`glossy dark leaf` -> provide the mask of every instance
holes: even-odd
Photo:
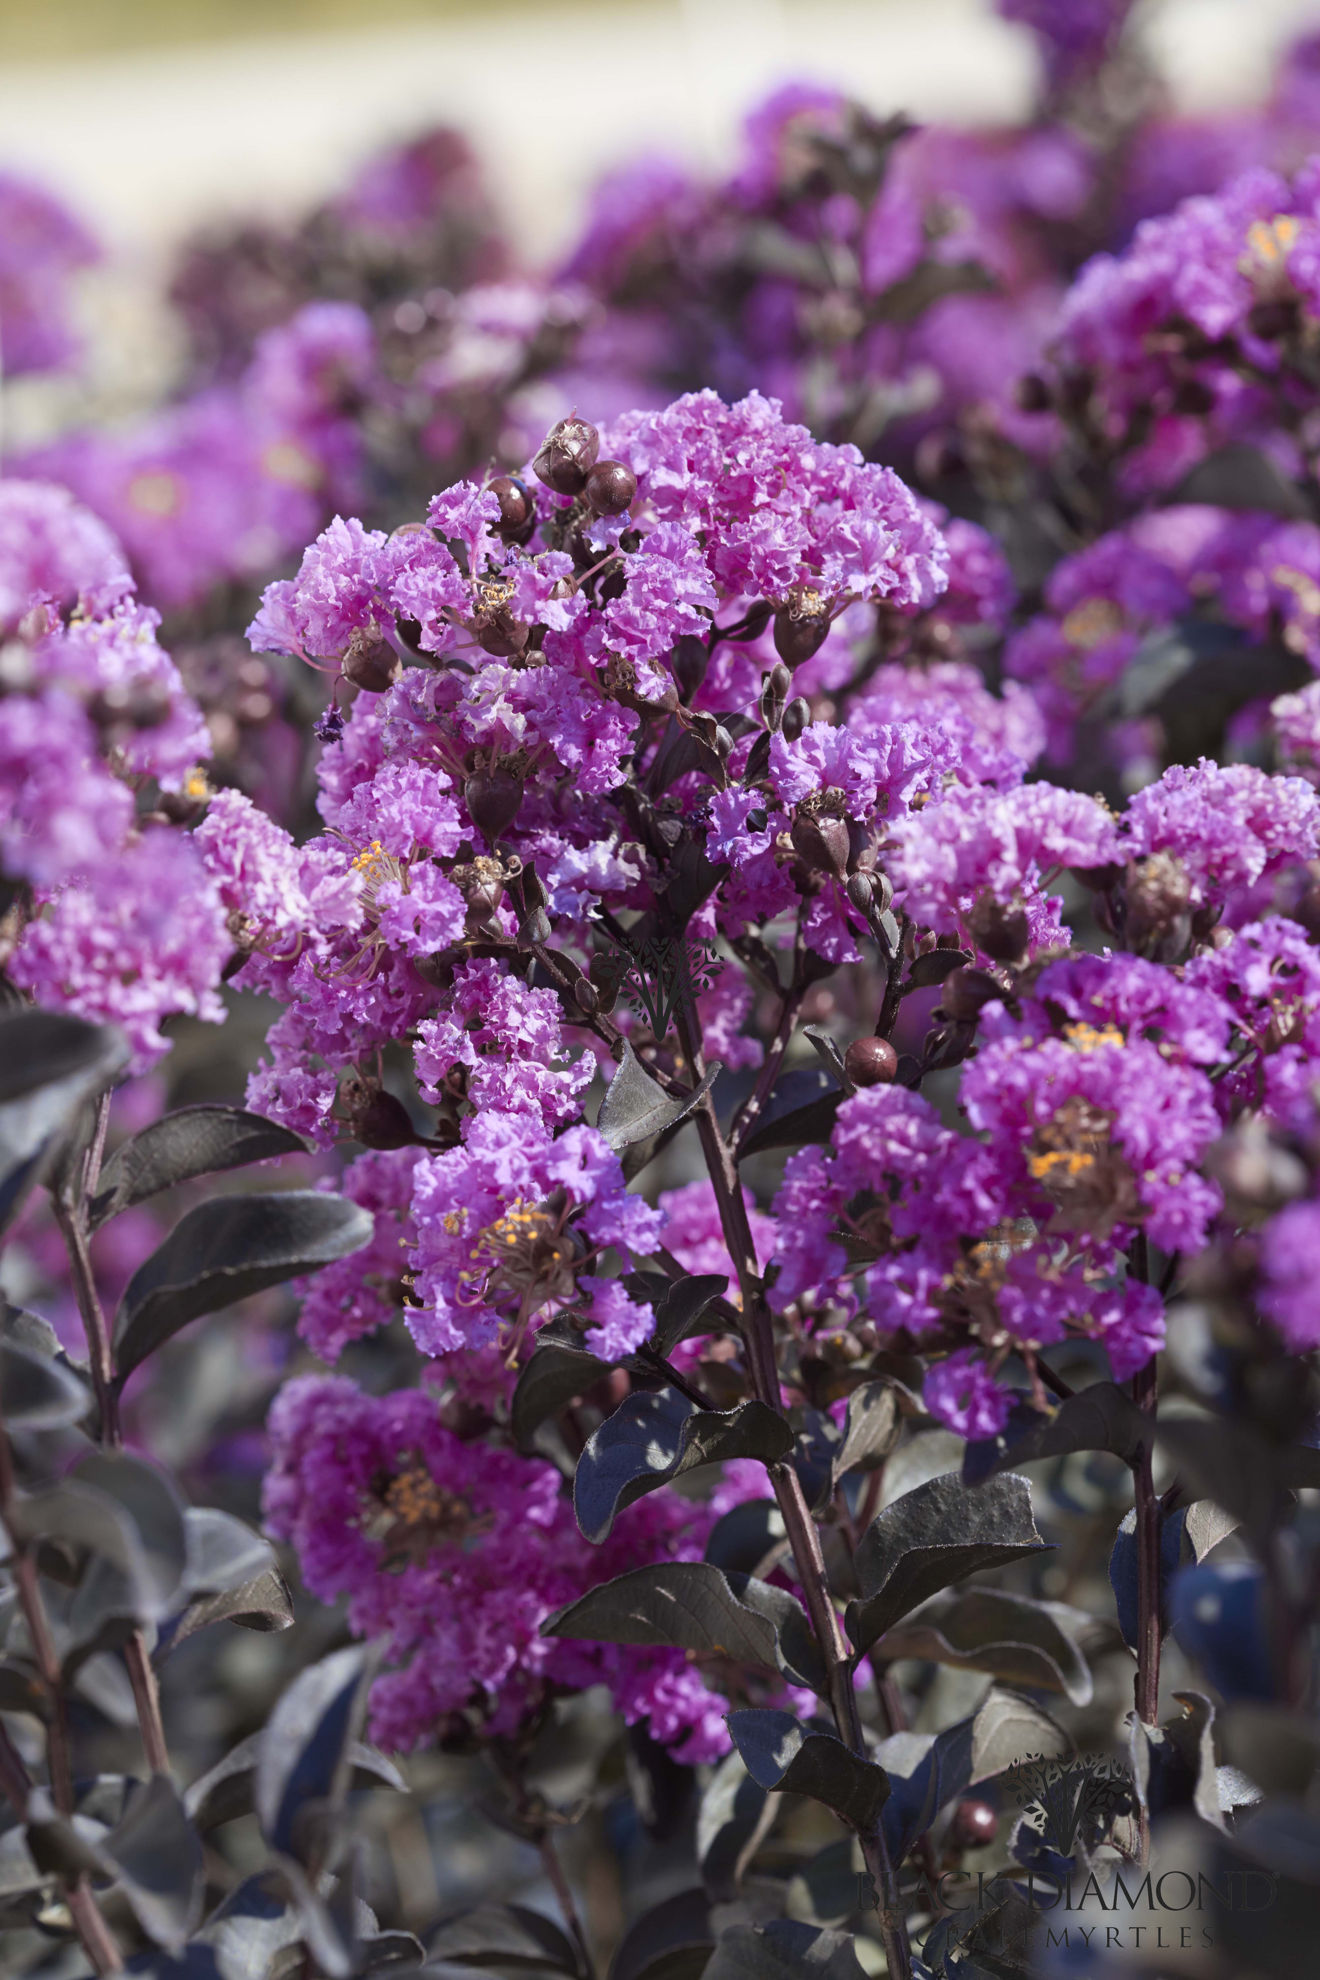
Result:
[[[184,1798],[187,1814],[197,1828],[204,1831],[250,1812],[254,1805],[255,1775],[262,1732],[251,1734],[188,1788]],[[354,1788],[386,1787],[398,1792],[406,1792],[406,1781],[386,1755],[359,1741],[349,1747],[350,1786]]]
[[[544,1621],[541,1634],[596,1641],[679,1648],[702,1654],[716,1653],[770,1669],[777,1668],[775,1623],[735,1595],[727,1575],[706,1563],[663,1562],[633,1570],[597,1587]]]
[[[0,1293],[0,1339],[13,1342],[20,1347],[45,1359],[63,1359],[63,1351],[58,1337],[50,1323],[40,1316],[8,1303]]]
[[[827,1411],[808,1406],[794,1411],[794,1422],[798,1430],[793,1444],[792,1461],[808,1505],[815,1512],[823,1511],[832,1498],[835,1464],[842,1442],[840,1431]]]
[[[711,1901],[703,1888],[681,1891],[633,1921],[620,1943],[609,1968],[608,1980],[700,1980],[710,1956],[716,1935],[711,1920]]]
[[[790,1088],[790,1081],[810,1082],[815,1095],[788,1108],[777,1108],[773,1099],[737,1152],[740,1161],[756,1154],[827,1141],[832,1133],[840,1104],[846,1096],[842,1089],[833,1084],[823,1071],[791,1074],[780,1080],[776,1089],[776,1097],[784,1088],[795,1093],[803,1090],[798,1087]]]
[[[920,1837],[929,1829],[943,1807],[968,1787],[972,1769],[973,1721],[969,1717],[933,1736],[902,1732],[882,1741],[876,1753],[889,1774],[891,1792],[882,1819],[890,1855],[895,1864],[900,1864]]]
[[[818,1024],[802,1025],[802,1031],[822,1061],[828,1075],[846,1090],[851,1090],[852,1084],[845,1070],[843,1054],[836,1041],[824,1027]]]
[[[15,1531],[22,1538],[35,1541],[47,1540],[89,1552],[120,1572],[131,1593],[114,1612],[149,1617],[160,1608],[159,1587],[144,1554],[134,1524],[122,1506],[104,1494],[69,1479],[42,1491],[16,1497],[11,1516]],[[111,1583],[117,1601],[121,1597],[120,1583]]]
[[[275,1563],[274,1551],[264,1537],[233,1515],[212,1507],[189,1507],[184,1512],[185,1550],[184,1586],[191,1595],[210,1594],[242,1586]]]
[[[143,1930],[157,1944],[174,1953],[181,1951],[200,1916],[204,1886],[203,1849],[176,1788],[167,1775],[156,1775],[133,1790],[123,1817],[101,1846],[118,1871],[120,1885]]]
[[[225,1980],[269,1980],[282,1949],[296,1944],[302,1932],[298,1911],[290,1904],[287,1886],[277,1873],[263,1871],[245,1879],[236,1889],[228,1893],[203,1926],[202,1938],[215,1949]]]
[[[787,1909],[791,1917],[815,1926],[840,1924],[853,1917],[864,1907],[867,1898],[865,1861],[858,1838],[852,1833],[832,1841],[799,1867],[790,1881],[787,1894]]]
[[[630,1045],[625,1043],[624,1055],[602,1101],[597,1122],[597,1130],[616,1153],[635,1143],[648,1139],[679,1123],[697,1106],[722,1069],[718,1061],[709,1066],[697,1087],[681,1100],[673,1097],[646,1071]]]
[[[13,1713],[23,1712],[44,1721],[50,1717],[51,1705],[47,1691],[30,1668],[13,1661],[7,1660],[0,1663],[0,1712]]]
[[[967,1485],[978,1485],[1004,1471],[1035,1460],[1085,1451],[1108,1451],[1131,1464],[1151,1437],[1150,1423],[1123,1390],[1111,1382],[1091,1384],[1046,1414],[1026,1404],[1015,1405],[1002,1432],[995,1437],[967,1444],[962,1476]]]
[[[162,1610],[182,1584],[187,1561],[187,1544],[184,1511],[172,1481],[162,1469],[146,1460],[122,1451],[96,1451],[81,1459],[70,1475],[77,1484],[93,1489],[118,1503],[133,1523],[140,1546],[154,1580]]]
[[[346,1199],[314,1190],[214,1198],[191,1209],[132,1277],[115,1320],[115,1342],[120,1380],[190,1321],[268,1287],[314,1271],[363,1247],[374,1233],[372,1213]]]
[[[700,1330],[699,1324],[717,1302],[721,1302],[728,1285],[727,1276],[719,1274],[698,1274],[673,1281],[654,1307],[654,1327],[651,1339],[657,1352],[667,1358],[679,1342]]]
[[[200,1104],[161,1117],[124,1142],[106,1162],[90,1212],[93,1227],[160,1192],[204,1174],[227,1171],[266,1159],[309,1152],[310,1144],[303,1137],[264,1117],[238,1108]]]
[[[83,1104],[110,1083],[128,1062],[129,1048],[123,1034],[111,1027],[93,1026],[66,1014],[23,1008],[0,1013],[0,1231],[11,1222],[28,1191],[47,1174],[58,1153],[62,1140]]]
[[[748,1457],[770,1463],[785,1458],[792,1447],[792,1433],[782,1415],[753,1398],[726,1412],[700,1410],[672,1389],[631,1395],[593,1433],[579,1457],[574,1482],[574,1507],[581,1531],[595,1544],[606,1539],[619,1512],[646,1494],[703,1465]]]
[[[1015,1691],[996,1685],[986,1694],[972,1719],[973,1736],[969,1785],[996,1778],[1010,1768],[1031,1757],[1052,1758],[1072,1752],[1070,1736],[1041,1705]]]
[[[1160,1447],[1192,1489],[1240,1524],[1258,1547],[1264,1544],[1285,1513],[1292,1490],[1320,1483],[1316,1452],[1304,1446],[1280,1447],[1267,1441],[1251,1424],[1217,1416],[1160,1420],[1158,1434]]]
[[[718,1764],[702,1796],[696,1828],[696,1856],[704,1882],[714,1898],[727,1901],[737,1889],[745,1869],[772,1820],[776,1803],[763,1787],[751,1779],[738,1752],[731,1752]]]
[[[161,1470],[144,1460],[119,1451],[97,1451],[82,1459],[70,1476],[73,1484],[118,1507],[131,1526],[135,1544],[133,1561],[124,1563],[102,1548],[82,1579],[69,1609],[68,1622],[73,1642],[82,1647],[113,1647],[124,1631],[106,1628],[117,1623],[156,1621],[174,1611],[181,1591],[186,1555],[183,1511],[170,1480]]]
[[[225,1621],[262,1633],[277,1632],[291,1627],[295,1619],[292,1595],[279,1569],[272,1565],[239,1586],[199,1597],[187,1605],[162,1646],[162,1653],[176,1649],[186,1639],[206,1627]]]
[[[792,1682],[803,1685],[821,1694],[827,1690],[827,1678],[822,1654],[804,1608],[797,1596],[786,1589],[743,1573],[727,1570],[725,1577],[731,1591],[739,1602],[767,1618],[775,1628],[777,1662],[780,1669]]]
[[[763,1925],[738,1925],[723,1933],[705,1971],[704,1980],[866,1980],[866,1970],[859,1961],[852,1935],[791,1920],[775,1920]]]
[[[776,1502],[769,1498],[741,1502],[717,1520],[710,1533],[704,1558],[718,1568],[755,1575],[768,1555],[785,1543],[786,1530]]]
[[[196,1941],[181,1948],[177,1955],[161,1951],[138,1954],[129,1960],[124,1970],[134,1980],[231,1980],[231,1976],[222,1970],[211,1946]]]
[[[39,1783],[30,1790],[26,1811],[25,1838],[32,1862],[42,1875],[72,1880],[84,1875],[107,1879],[116,1873],[99,1844],[98,1831],[95,1825],[78,1823],[57,1813],[49,1789]]]
[[[895,1862],[901,1862],[946,1806],[976,1783],[994,1778],[1022,1759],[1067,1751],[1068,1737],[1040,1708],[1014,1693],[993,1687],[974,1714],[935,1735],[903,1732],[882,1741],[875,1754],[889,1775],[891,1792],[882,1817],[888,1846]]]
[[[359,1645],[336,1652],[299,1674],[274,1707],[259,1745],[254,1800],[262,1828],[271,1847],[287,1856],[302,1857],[307,1846],[309,1826],[319,1823],[323,1808],[337,1801],[346,1785],[351,1752],[357,1740],[366,1704],[367,1655]]]
[[[886,1382],[870,1382],[853,1391],[848,1400],[842,1439],[833,1460],[832,1483],[835,1490],[847,1474],[856,1469],[873,1469],[889,1455],[897,1440],[901,1426],[897,1389]]]
[[[427,1955],[465,1967],[513,1972],[549,1970],[576,1975],[581,1967],[572,1942],[555,1922],[543,1914],[522,1905],[489,1902],[444,1920],[427,1936]]]
[[[853,1753],[836,1735],[801,1724],[791,1713],[774,1710],[743,1710],[730,1713],[727,1720],[734,1743],[752,1779],[765,1790],[800,1793],[822,1802],[862,1832],[874,1826],[890,1788],[883,1768]]]
[[[953,1472],[931,1480],[893,1501],[869,1526],[856,1549],[856,1572],[862,1596],[847,1607],[847,1628],[856,1652],[863,1652],[913,1608],[972,1573],[1004,1565],[1045,1550],[1034,1522],[1028,1481],[1011,1473],[997,1478],[980,1488],[968,1489]]]
[[[511,1426],[516,1444],[524,1451],[529,1449],[537,1428],[597,1383],[609,1370],[607,1364],[586,1351],[552,1341],[539,1345],[519,1373],[510,1407]]]
[[[1187,1811],[1218,1828],[1223,1826],[1214,1733],[1215,1710],[1208,1698],[1198,1692],[1180,1691],[1173,1693],[1179,1709],[1175,1717],[1158,1726],[1144,1724],[1134,1717],[1130,1724],[1129,1750],[1132,1778],[1140,1805],[1152,1822]]]
[[[983,1671],[1012,1685],[1064,1693],[1076,1705],[1086,1704],[1093,1693],[1090,1673],[1071,1632],[1086,1620],[1077,1610],[989,1589],[976,1589],[936,1602],[889,1631],[879,1642],[879,1653],[888,1661],[909,1657],[926,1659],[956,1668]]]
[[[92,1399],[87,1385],[68,1366],[10,1338],[0,1338],[0,1419],[8,1430],[49,1430],[76,1424],[88,1413]]]
[[[1169,1609],[1173,1635],[1184,1654],[1200,1665],[1211,1685],[1227,1699],[1268,1702],[1275,1698],[1279,1674],[1272,1648],[1267,1589],[1263,1569],[1254,1562],[1232,1561],[1187,1567],[1172,1577],[1169,1589]]]
[[[940,986],[955,969],[973,964],[974,958],[972,952],[955,949],[933,949],[914,958],[903,986],[903,993]]]

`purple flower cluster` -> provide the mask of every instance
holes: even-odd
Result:
[[[79,354],[80,340],[75,324],[74,292],[77,272],[100,259],[100,248],[84,226],[46,187],[9,171],[0,173],[0,365],[7,377],[64,369]]]
[[[805,1495],[831,1507],[825,1602],[852,1580],[844,1542],[882,1484],[826,1480],[855,1390],[896,1385],[904,1414],[978,1442],[1049,1413],[1078,1369],[1150,1401],[1154,1362],[1196,1298],[1245,1362],[1311,1351],[1320,1208],[1320,443],[1313,407],[1320,264],[1316,51],[1295,53],[1275,89],[1281,117],[1179,131],[1143,104],[1125,0],[1001,0],[1043,49],[1042,113],[1020,130],[916,129],[797,82],[756,109],[722,183],[652,160],[606,180],[571,255],[548,275],[511,270],[462,147],[436,135],[387,154],[303,227],[195,244],[175,290],[194,337],[191,393],[124,430],[65,433],[0,484],[0,946],[18,995],[124,1027],[139,1072],[166,1052],[168,1019],[222,1017],[221,978],[265,1001],[270,1019],[247,1105],[310,1139],[373,1234],[302,1286],[300,1341],[333,1375],[296,1365],[270,1413],[266,1517],[316,1595],[385,1647],[372,1735],[391,1748],[529,1739],[563,1693],[604,1685],[621,1715],[690,1763],[724,1755],[730,1704],[799,1702],[780,1677],[728,1655],[545,1635],[551,1615],[631,1567],[699,1563],[724,1515],[764,1498],[767,1604],[809,1585],[774,1542]],[[629,1500],[602,1546],[583,1538],[564,1482],[616,1407],[788,1423],[790,1454],[727,1462]],[[221,680],[202,710],[158,638],[161,608],[198,669]],[[48,260],[16,258],[34,297],[54,293],[77,258],[71,236]],[[285,754],[253,762],[284,680]],[[669,1416],[644,1461],[670,1478]],[[240,668],[264,713],[238,716]]]
[[[203,600],[222,584],[259,581],[308,538],[328,511],[361,498],[361,445],[351,412],[372,382],[375,353],[369,322],[352,304],[318,303],[263,335],[246,370],[236,383],[213,388],[122,430],[77,430],[28,457],[23,471],[61,482],[113,529],[125,547],[145,594],[165,611]]]
[[[41,1003],[124,1026],[140,1071],[167,1049],[159,1027],[166,1017],[186,1012],[215,1022],[224,1014],[215,989],[232,947],[221,902],[190,838],[176,823],[197,813],[208,789],[201,763],[210,753],[208,732],[173,663],[156,641],[157,615],[136,602],[123,554],[103,526],[58,487],[11,480],[0,485],[0,515],[6,551],[0,589],[10,639],[3,649],[4,691],[0,701],[0,866],[18,892],[6,926],[7,969],[14,984]]]
[[[352,1629],[383,1642],[389,1668],[372,1689],[372,1735],[385,1747],[404,1751],[448,1733],[465,1716],[491,1736],[509,1736],[555,1688],[578,1690],[603,1682],[628,1723],[645,1722],[653,1736],[690,1764],[719,1758],[729,1747],[724,1698],[682,1652],[585,1644],[540,1635],[540,1625],[556,1610],[627,1566],[698,1559],[711,1523],[706,1509],[673,1493],[654,1493],[630,1512],[628,1528],[600,1549],[589,1546],[577,1529],[553,1465],[459,1437],[446,1427],[436,1397],[422,1388],[372,1398],[341,1377],[307,1377],[285,1385],[271,1418],[273,1462],[264,1493],[270,1531],[295,1545],[309,1589],[326,1602],[347,1595]]]

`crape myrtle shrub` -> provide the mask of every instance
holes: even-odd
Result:
[[[1042,43],[1042,107],[1021,131],[919,131],[798,85],[754,114],[737,172],[718,187],[649,163],[608,182],[563,270],[516,278],[461,146],[443,135],[392,152],[301,228],[218,235],[187,249],[172,290],[194,340],[189,392],[134,428],[72,430],[0,480],[0,1210],[8,1236],[0,1340],[0,1923],[9,1971],[215,1977],[544,1970],[619,1980],[1051,1970],[1026,1880],[1168,1861],[1212,1878],[1199,1973],[1300,1972],[1317,1874],[1313,1803],[1320,1220],[1320,529],[1316,482],[1320,195],[1314,46],[1290,54],[1262,114],[1190,126],[1165,114],[1122,5],[1005,5]],[[11,371],[67,361],[70,280],[93,246],[34,189],[6,181],[5,340]],[[446,1796],[480,1794],[486,1872],[437,1880]],[[1123,1755],[1117,1789],[1061,1820],[1048,1763]],[[1267,1913],[1239,1916],[1232,1878],[1273,1877]]]

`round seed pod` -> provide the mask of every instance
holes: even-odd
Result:
[[[605,516],[621,515],[628,510],[637,493],[637,477],[625,463],[615,460],[604,460],[595,462],[586,476],[584,491],[586,501],[596,513]]]
[[[990,1804],[977,1798],[969,1797],[959,1802],[955,1809],[950,1823],[949,1840],[958,1849],[972,1849],[985,1847],[996,1839],[999,1827],[998,1813]]]
[[[472,822],[491,845],[508,829],[516,818],[524,797],[524,780],[505,767],[496,767],[486,771],[478,771],[469,776],[464,785],[464,801]]]
[[[895,1049],[889,1041],[877,1036],[865,1036],[852,1041],[844,1056],[844,1071],[858,1089],[893,1083],[897,1072],[898,1058]]]
[[[341,664],[341,670],[345,678],[362,691],[370,693],[384,693],[398,678],[402,670],[400,658],[387,641],[377,635],[358,629],[352,635]]]
[[[493,478],[489,485],[490,491],[496,495],[499,504],[500,518],[496,525],[496,533],[506,540],[517,541],[535,520],[535,505],[524,485],[514,477],[503,475]]]
[[[574,414],[556,424],[550,431],[533,461],[534,472],[543,483],[557,493],[571,497],[580,494],[585,486],[589,472],[596,463],[599,446],[599,433],[595,427]]]
[[[794,585],[774,614],[773,627],[774,645],[781,659],[792,668],[800,665],[817,652],[827,636],[831,621],[828,601],[812,585]]]

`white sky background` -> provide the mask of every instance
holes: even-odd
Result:
[[[340,181],[353,161],[382,142],[439,119],[458,123],[476,143],[524,252],[533,262],[551,257],[571,235],[586,187],[609,164],[655,147],[713,165],[727,157],[739,114],[770,86],[794,74],[846,86],[880,110],[904,108],[919,117],[1008,118],[1025,107],[1033,68],[1026,37],[995,19],[988,0],[622,0],[609,11],[535,0],[525,10],[366,28],[45,63],[10,63],[0,74],[0,163],[31,168],[70,198],[116,249],[145,260],[188,225],[223,211],[296,211]],[[1151,39],[1181,103],[1198,109],[1258,96],[1278,45],[1306,25],[1320,27],[1320,0],[1159,0]]]

